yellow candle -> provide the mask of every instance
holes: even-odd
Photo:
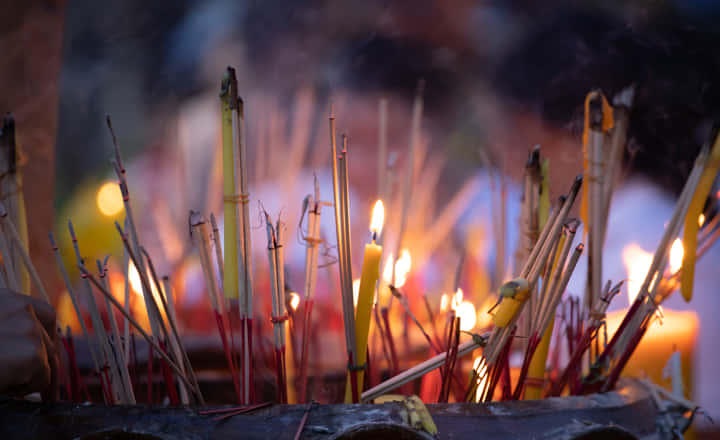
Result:
[[[371,314],[376,284],[379,277],[379,269],[382,252],[382,246],[376,244],[375,239],[381,231],[384,218],[383,203],[379,200],[374,205],[370,229],[373,235],[372,241],[365,246],[364,256],[360,281],[355,322],[358,359],[355,363],[359,366],[364,365],[366,361],[367,347]],[[351,381],[349,372],[348,374],[345,399],[346,403],[352,403]],[[357,371],[358,397],[363,388],[364,371]]]
[[[685,398],[692,398],[692,372],[694,360],[696,353],[696,343],[699,326],[699,320],[697,314],[692,311],[677,311],[664,308],[663,313],[662,325],[657,321],[652,323],[638,346],[632,355],[622,373],[623,377],[641,377],[646,376],[655,383],[671,390],[671,378],[663,379],[663,370],[674,351],[680,352],[683,380],[687,394]],[[609,338],[613,335],[625,315],[626,310],[608,313],[606,320]]]
[[[236,191],[235,168],[235,155],[233,141],[232,112],[231,97],[229,89],[230,85],[230,79],[227,75],[223,80],[221,94],[221,108],[223,159],[224,231],[224,268],[223,291],[226,298],[238,299],[238,286],[237,235],[238,216],[237,203],[233,202],[237,196]]]

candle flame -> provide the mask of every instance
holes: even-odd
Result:
[[[468,301],[464,301],[455,308],[456,316],[460,317],[460,331],[468,331],[472,330],[475,326],[477,318],[476,309],[473,303]]]
[[[143,293],[142,286],[142,282],[139,273],[137,269],[131,260],[128,267],[128,278],[131,290],[136,294],[142,298]],[[153,296],[159,304],[160,300],[159,294],[155,285],[151,281],[150,283],[151,291]],[[150,279],[150,272],[148,267],[147,272],[147,278]]]
[[[371,219],[370,228],[371,232],[378,236],[381,234],[383,226],[384,220],[384,208],[383,204],[381,200],[377,200],[373,207]]]
[[[444,293],[443,293],[441,297],[440,308],[441,312],[444,312],[448,310],[448,295]]]
[[[412,260],[409,252],[407,249],[403,249],[400,254],[400,258],[396,261],[395,266],[395,287],[400,288],[406,283],[409,272],[410,272]]]
[[[706,219],[703,213],[701,213],[698,218],[698,226],[701,227],[702,227],[705,222]]]
[[[297,310],[298,306],[300,302],[300,298],[298,294],[295,292],[290,292],[290,298],[289,302],[291,307],[293,311]]]
[[[684,254],[684,250],[682,242],[680,238],[676,238],[671,247],[670,251],[669,262],[671,274],[677,272],[681,267]]]
[[[622,258],[628,275],[627,290],[629,304],[632,304],[640,289],[650,267],[652,263],[653,255],[643,249],[637,243],[631,243],[624,248],[622,252]]]
[[[113,182],[106,182],[98,190],[96,198],[97,207],[102,214],[106,216],[111,217],[123,210],[123,200],[121,192],[117,184]]]
[[[357,304],[359,295],[360,279],[355,279],[353,282],[352,286],[353,292],[353,303],[356,308]]]
[[[388,284],[392,282],[393,268],[393,263],[394,259],[392,253],[391,253],[387,256],[383,271],[383,273],[382,277],[384,282]]]
[[[457,310],[457,308],[463,301],[463,296],[464,296],[463,292],[461,288],[458,288],[452,299],[452,303],[451,307],[453,310]]]

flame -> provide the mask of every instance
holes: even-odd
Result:
[[[355,279],[353,282],[352,286],[353,292],[353,303],[356,308],[358,306],[357,305],[359,294],[360,279]]]
[[[300,298],[298,294],[295,292],[290,292],[290,300],[289,302],[291,307],[293,311],[297,310],[298,306],[300,302]]]
[[[477,315],[475,305],[469,301],[463,301],[463,293],[462,289],[458,288],[451,301],[450,308],[455,311],[456,316],[460,317],[460,329],[463,331],[470,331],[475,327],[477,320]],[[447,302],[447,296],[443,295],[441,302],[441,310],[443,306],[442,302]]]
[[[384,220],[384,209],[383,204],[381,200],[377,200],[373,208],[372,213],[370,227],[372,233],[378,236],[381,234],[383,226]]]
[[[390,253],[387,258],[384,266],[383,273],[382,277],[384,282],[388,284],[392,282],[393,268],[393,263],[394,259],[392,253]]]
[[[410,254],[407,249],[403,249],[400,254],[400,258],[396,261],[395,266],[395,287],[401,288],[406,282],[412,263]]]
[[[457,308],[463,301],[463,296],[464,296],[463,292],[461,288],[458,288],[455,294],[452,299],[452,302],[451,307],[453,310],[457,310]]]
[[[115,215],[122,211],[124,206],[121,192],[117,184],[113,182],[105,182],[99,189],[96,197],[96,201],[99,211],[104,215],[110,217]]]
[[[468,331],[472,330],[475,326],[477,318],[476,309],[473,303],[466,301],[460,303],[455,310],[457,316],[460,317],[460,331]]]
[[[444,312],[448,310],[448,295],[444,293],[443,293],[441,297],[440,308],[441,312]]]
[[[622,252],[622,257],[628,276],[627,290],[629,303],[631,304],[639,292],[643,282],[652,263],[653,255],[643,249],[637,243],[631,243],[624,248]]]
[[[669,260],[669,264],[671,273],[677,272],[681,267],[684,254],[684,250],[682,242],[680,238],[676,238],[671,247],[670,251]]]
[[[698,218],[698,226],[701,227],[702,227],[705,222],[706,219],[703,213],[701,213]]]
[[[128,278],[131,290],[137,294],[141,299],[143,294],[142,286],[142,282],[139,273],[137,269],[132,261],[130,261],[128,267]],[[155,285],[150,281],[149,282],[152,294],[158,304],[160,304],[160,299],[159,294]],[[151,280],[151,275],[148,267],[147,271],[147,279]]]

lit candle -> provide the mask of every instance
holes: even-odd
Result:
[[[646,375],[655,383],[670,389],[671,380],[663,378],[663,369],[674,352],[680,352],[682,378],[688,395],[683,397],[692,397],[692,372],[696,350],[696,344],[699,327],[698,315],[692,311],[679,311],[661,308],[662,319],[651,324],[623,370],[622,377],[642,377]],[[633,242],[623,250],[623,261],[628,272],[628,299],[631,304],[640,289],[639,284],[647,272],[653,256]],[[683,257],[683,246],[680,240],[676,238],[669,253],[669,273],[674,273],[680,269]],[[626,309],[607,314],[606,320],[608,336],[612,337],[628,310]]]
[[[357,366],[365,366],[370,322],[376,283],[379,277],[379,269],[382,252],[382,246],[376,244],[376,240],[382,229],[384,218],[384,210],[382,202],[378,200],[374,205],[370,227],[372,238],[371,242],[366,244],[358,293],[355,324],[357,347]],[[357,374],[358,397],[363,387],[364,371],[360,370]],[[352,395],[350,387],[351,381],[348,374],[345,402],[352,403]]]

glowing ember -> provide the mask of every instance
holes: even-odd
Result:
[[[97,193],[96,200],[99,211],[104,215],[110,217],[117,214],[123,210],[123,197],[117,184],[113,182],[105,182],[99,189]]]
[[[653,255],[643,249],[635,243],[631,243],[624,248],[622,254],[623,264],[625,265],[628,276],[627,289],[629,303],[633,302],[639,291],[646,276],[652,262]]]
[[[407,249],[403,249],[400,254],[400,257],[395,264],[395,287],[402,287],[406,283],[409,272],[411,267],[411,257],[409,252]]]
[[[679,238],[676,238],[672,245],[670,250],[669,263],[671,273],[677,272],[681,267],[684,254],[684,250],[682,242]]]
[[[289,300],[290,305],[294,312],[297,308],[300,302],[300,299],[299,295],[295,292],[290,292],[290,302]]]
[[[384,209],[383,204],[381,200],[377,200],[373,208],[371,218],[370,229],[372,233],[378,236],[381,234],[383,226],[384,218]]]

